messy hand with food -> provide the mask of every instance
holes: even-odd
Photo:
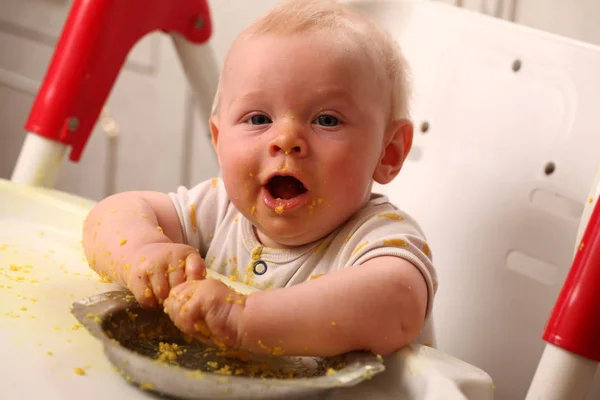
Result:
[[[182,235],[175,210],[168,196],[159,193],[129,192],[109,197],[99,203],[90,213],[84,222],[83,239],[84,250],[90,265],[104,280],[117,282],[130,290],[142,307],[151,308],[156,307],[164,301],[172,288],[185,281],[203,279],[206,275],[205,263],[194,247],[182,243]]]
[[[164,310],[179,329],[184,333],[209,345],[214,345],[223,349],[237,348],[241,318],[246,300],[246,296],[233,290],[220,281],[213,279],[190,281],[174,287],[169,296],[164,303]]]

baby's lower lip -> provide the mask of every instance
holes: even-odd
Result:
[[[280,214],[286,211],[290,211],[296,209],[305,205],[308,203],[308,192],[303,193],[297,196],[290,199],[277,199],[273,197],[269,191],[264,187],[262,188],[263,194],[263,200],[267,208],[271,209]]]

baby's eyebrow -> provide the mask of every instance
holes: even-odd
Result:
[[[354,97],[350,91],[343,89],[336,88],[336,89],[317,90],[315,94],[315,99],[322,102],[329,101],[333,101],[341,103],[348,106],[356,107],[356,101]]]
[[[251,102],[263,99],[268,95],[263,91],[262,90],[260,91],[255,91],[247,93],[245,93],[239,96],[232,98],[229,104],[229,107],[234,107],[237,103],[242,102]]]
[[[329,103],[334,102],[336,107],[343,107],[358,108],[358,100],[353,96],[352,92],[344,88],[334,87],[336,88],[309,88],[299,97],[302,98],[298,105],[314,107],[327,107]],[[258,90],[245,93],[231,99],[229,103],[230,108],[236,107],[240,103],[246,103],[263,102],[272,95],[271,90]]]

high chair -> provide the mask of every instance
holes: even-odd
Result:
[[[418,220],[430,240],[441,283],[434,309],[439,345],[437,349],[412,345],[385,359],[387,371],[353,388],[331,391],[327,399],[517,399],[583,399],[590,386],[600,355],[593,339],[598,332],[597,276],[600,270],[600,208],[593,209],[600,190],[594,145],[600,141],[591,128],[597,105],[592,96],[600,91],[600,52],[598,48],[433,2],[351,0],[347,3],[375,19],[399,40],[411,67],[415,90],[411,114],[416,127],[413,148],[399,177],[392,184],[377,188]],[[144,35],[157,29],[171,35],[202,115],[208,117],[219,69],[209,43],[213,24],[206,0],[89,0],[74,2],[46,76],[25,126],[28,133],[10,181],[0,180],[0,310],[0,352],[13,361],[0,363],[0,398],[21,399],[43,395],[46,399],[107,398],[152,398],[128,384],[111,369],[98,342],[77,327],[67,308],[74,300],[110,290],[116,286],[99,282],[88,272],[79,244],[81,223],[94,202],[52,189],[67,149],[71,160],[77,163],[130,48]]]

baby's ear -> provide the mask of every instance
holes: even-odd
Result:
[[[209,127],[211,135],[212,143],[215,150],[218,154],[217,146],[218,142],[219,130],[219,123],[218,118],[216,115],[212,115],[209,120]]]
[[[373,179],[380,184],[386,184],[392,181],[400,171],[405,160],[412,146],[413,134],[413,125],[411,121],[404,119],[393,122],[384,135],[384,145],[379,162],[374,172]]]

